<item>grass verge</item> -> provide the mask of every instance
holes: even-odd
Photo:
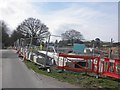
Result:
[[[84,88],[110,88],[108,89],[116,88],[116,90],[119,89],[120,81],[120,80],[109,78],[98,78],[97,80],[97,78],[86,75],[83,73],[68,72],[59,73],[56,71],[55,70],[50,73],[49,73],[46,71],[38,69],[38,65],[36,65],[32,62],[26,60],[26,61],[23,62],[27,65],[28,68],[33,70],[37,73],[42,74],[49,76],[50,76],[59,80],[60,81],[67,82],[72,84],[77,85]]]

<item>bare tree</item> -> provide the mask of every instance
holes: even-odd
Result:
[[[24,35],[23,35],[17,31],[15,29],[12,33],[10,39],[12,47],[13,46],[15,41],[16,41],[21,38],[24,38]]]
[[[43,38],[47,37],[50,33],[48,30],[48,27],[42,23],[41,22],[39,19],[31,18],[27,18],[29,19],[24,20],[17,28],[18,31],[25,36],[31,38],[31,45],[35,39],[36,41],[36,37],[39,38],[43,39]]]
[[[80,32],[73,29],[71,30],[64,32],[66,33],[61,34],[63,40],[72,40],[72,46],[73,44],[73,40],[78,40],[76,39],[81,40],[83,39],[83,36]]]

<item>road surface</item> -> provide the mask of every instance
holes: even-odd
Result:
[[[43,75],[39,75],[35,73],[31,70],[30,71],[22,61],[19,57],[18,59],[16,52],[14,50],[8,49],[10,50],[2,50],[2,87],[5,88],[78,88],[80,87],[76,86],[66,83],[61,82],[53,78]]]
[[[0,89],[2,89],[2,50],[0,48]]]

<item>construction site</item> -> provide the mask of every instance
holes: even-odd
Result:
[[[99,47],[93,48],[88,47],[84,44],[74,43],[74,45],[70,47],[71,46],[67,46],[67,48],[61,47],[60,47],[57,45],[51,45],[50,42],[50,37],[52,36],[50,36],[45,40],[47,40],[47,44],[43,46],[41,42],[39,46],[37,46],[33,45],[25,42],[28,42],[24,39],[17,40],[14,45],[14,49],[17,50],[18,55],[20,58],[21,56],[23,60],[28,60],[36,64],[37,64],[39,69],[43,69],[47,71],[47,72],[51,72],[53,68],[58,70],[65,71],[83,72],[90,73],[97,78],[102,77],[110,77],[120,79],[120,59],[118,58],[111,57],[109,54],[108,57],[105,57],[105,55],[101,54],[102,50],[99,49],[95,49]],[[98,52],[97,50],[99,50],[99,53],[96,52]]]

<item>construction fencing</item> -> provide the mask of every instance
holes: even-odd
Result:
[[[96,56],[82,56],[70,54],[59,54],[55,55],[54,53],[53,58],[49,59],[49,61],[52,60],[50,61],[54,60],[55,62],[56,68],[57,68],[61,70],[65,70],[79,72],[84,72],[93,73],[99,76],[105,77],[104,76],[120,79],[120,59],[112,59],[112,60],[109,58],[105,58],[101,59],[100,57]],[[20,49],[16,49],[18,53],[18,56],[22,56],[23,58],[23,60],[30,60],[35,63],[40,65],[40,64],[44,65],[44,62],[42,62],[43,60],[42,55],[40,56],[35,55],[32,51],[29,50],[24,48],[18,48]],[[51,64],[53,64],[52,62]]]
[[[59,54],[59,57],[63,57],[62,62],[63,60],[63,65],[59,66],[58,64],[57,68],[65,70],[75,71],[79,72],[83,71],[81,72],[86,72],[95,73],[97,75],[103,76],[107,76],[120,79],[120,60],[118,59],[114,59],[112,60],[109,58],[100,59],[100,57],[86,56],[71,55],[65,54]],[[58,63],[59,61],[61,59],[58,59]],[[85,64],[82,63],[84,62]],[[65,63],[66,61],[66,65]]]

